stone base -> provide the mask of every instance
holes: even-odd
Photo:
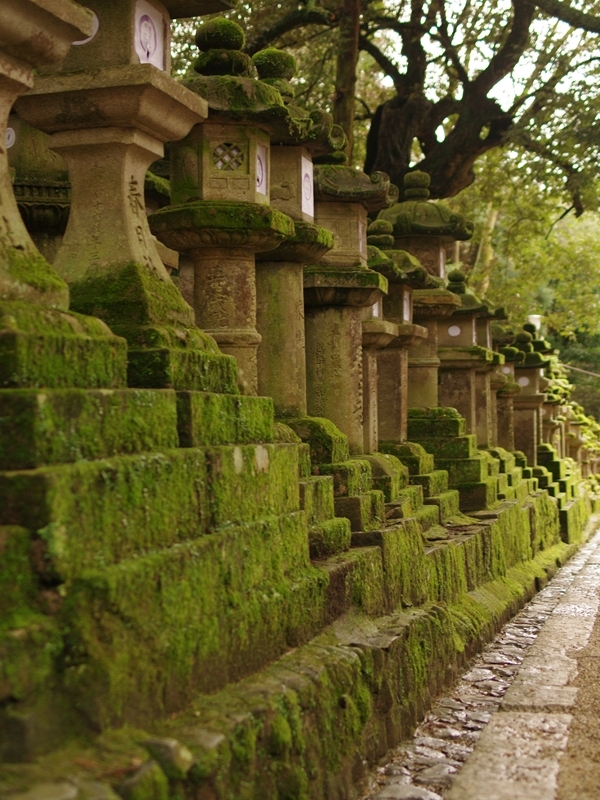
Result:
[[[0,388],[17,388],[40,387],[116,388],[124,386],[126,382],[127,348],[125,341],[112,333],[104,323],[97,319],[70,312],[15,302],[0,302]]]

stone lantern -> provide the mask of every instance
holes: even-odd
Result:
[[[529,331],[521,331],[516,338],[516,345],[525,355],[523,362],[515,366],[516,383],[521,387],[520,393],[513,398],[515,422],[515,441],[520,449],[524,452],[530,466],[535,466],[537,462],[537,449],[542,440],[541,431],[541,410],[546,398],[544,392],[546,385],[544,370],[549,361],[543,358],[539,352],[535,352],[532,344],[533,336]]]
[[[428,335],[427,329],[413,323],[413,290],[427,286],[428,276],[415,257],[404,251],[394,250],[393,229],[387,220],[377,220],[369,226],[368,244],[371,257],[368,262],[372,268],[380,272],[387,278],[389,285],[388,294],[383,297],[381,323],[394,324],[396,328],[396,335],[388,339],[377,351],[377,412],[379,440],[391,443],[403,443],[407,438],[408,400],[408,348]],[[375,322],[363,322],[363,332],[367,325],[372,327]]]
[[[393,224],[396,250],[405,250],[417,257],[424,268],[432,275],[444,278],[446,270],[446,253],[447,245],[460,240],[468,240],[473,236],[474,224],[463,216],[453,213],[445,204],[429,202],[430,176],[426,173],[416,170],[405,174],[403,200],[390,208],[380,213],[378,218],[388,220]]]
[[[293,140],[307,136],[313,124],[306,112],[293,113],[284,103],[276,84],[250,78],[251,60],[241,49],[244,43],[244,32],[233,21],[217,18],[203,25],[195,39],[202,52],[195,65],[198,76],[186,80],[185,85],[199,96],[206,97],[211,113],[209,124],[197,125],[186,138],[171,147],[172,204],[150,216],[152,229],[159,239],[175,250],[188,253],[194,265],[194,306],[197,324],[214,337],[223,351],[235,357],[238,364],[241,387],[245,393],[256,394],[258,390],[257,352],[261,339],[257,326],[256,254],[272,250],[295,235],[293,219],[271,206],[271,139],[286,135]],[[286,54],[281,52],[278,64],[285,69]],[[330,241],[325,234],[325,249]]]
[[[478,334],[484,333],[484,341],[491,344],[487,306],[466,288],[464,275],[459,269],[450,272],[448,288],[461,299],[461,307],[455,310],[451,316],[438,326],[438,353],[440,360],[439,401],[441,405],[456,408],[466,421],[468,433],[476,434],[478,446],[492,447],[492,411],[490,374],[499,356],[486,346],[478,344]]]
[[[500,352],[504,357],[504,363],[499,367],[499,372],[504,379],[504,383],[498,390],[496,394],[497,436],[496,444],[510,452],[514,452],[516,448],[515,443],[514,397],[521,392],[521,387],[515,382],[515,366],[524,359],[524,355],[518,348],[507,345],[500,348]],[[507,338],[504,334],[500,340],[502,344],[513,342],[514,338],[513,334]]]
[[[277,414],[288,419],[307,415],[305,325],[303,285],[303,267],[316,264],[333,246],[333,234],[315,224],[314,179],[313,158],[325,159],[333,157],[345,148],[346,138],[341,128],[333,124],[332,117],[324,112],[314,111],[303,126],[273,132],[271,144],[271,205],[294,220],[295,234],[275,249],[257,255],[256,273],[257,283],[257,328],[262,340],[258,349],[258,392],[273,397]],[[287,53],[269,48],[256,54],[253,60],[260,78],[279,89],[289,112],[299,120],[305,113],[293,105],[293,88],[289,82],[296,69],[295,59]]]
[[[219,353],[214,341],[195,327],[193,313],[171,281],[148,227],[144,198],[144,177],[149,164],[163,156],[163,143],[180,139],[207,116],[207,102],[169,78],[169,2],[142,0],[90,0],[96,21],[91,36],[82,39],[73,47],[61,70],[39,77],[33,91],[23,98],[16,109],[26,122],[52,135],[48,145],[65,159],[69,169],[72,195],[68,227],[53,266],[70,285],[73,308],[101,317],[129,342],[129,382],[138,386],[233,390],[235,366]],[[215,8],[215,2],[174,2],[176,13],[198,13]]]
[[[363,324],[363,309],[370,308],[381,299],[388,287],[386,278],[367,267],[367,212],[372,213],[390,204],[390,185],[388,177],[379,172],[369,176],[345,166],[324,165],[315,169],[315,222],[333,233],[334,246],[321,260],[320,264],[307,267],[304,272],[304,290],[306,325],[307,371],[307,403],[309,415],[330,418],[348,438],[351,454],[364,453],[363,369],[362,358]]]
[[[403,190],[404,200],[379,213],[378,220],[385,220],[392,224],[395,248],[407,251],[418,259],[436,285],[416,290],[413,295],[413,319],[419,325],[427,329],[428,335],[414,344],[409,351],[408,405],[412,407],[430,408],[439,406],[438,373],[440,362],[438,355],[438,326],[461,305],[460,299],[453,293],[444,288],[446,249],[448,243],[461,239],[468,239],[472,235],[473,224],[460,215],[455,215],[443,204],[429,201],[429,175],[418,171],[405,174]]]
[[[38,251],[20,216],[12,186],[6,150],[15,145],[15,129],[8,130],[7,122],[14,102],[21,94],[32,90],[34,72],[56,65],[67,55],[72,41],[89,35],[92,31],[92,15],[88,10],[70,0],[23,0],[2,9],[2,29],[0,35],[0,141],[8,145],[0,150],[0,389],[39,387],[57,388],[66,386],[112,388],[122,386],[125,380],[126,358],[125,342],[111,333],[105,324],[96,319],[69,313],[69,289]]]

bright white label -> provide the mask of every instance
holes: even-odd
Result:
[[[88,43],[93,40],[96,36],[98,32],[100,24],[97,16],[95,12],[91,12],[93,13],[92,30],[92,34],[88,37],[84,39],[78,41],[72,42],[73,45],[78,46],[84,45]]]
[[[137,0],[135,10],[134,39],[134,47],[140,63],[149,63],[161,70],[165,70],[165,20],[162,14],[146,0]]]
[[[16,138],[16,133],[13,127],[8,127],[6,130],[5,141],[5,145],[8,150],[15,144]]]
[[[268,193],[268,151],[267,147],[261,144],[257,144],[256,165],[256,188],[258,193],[266,196]]]
[[[359,247],[361,253],[366,253],[366,225],[361,219],[359,222]]]
[[[405,322],[411,322],[411,301],[409,293],[405,291],[403,298],[403,318]]]
[[[511,369],[509,366],[506,366],[502,367],[502,373],[506,375],[507,375],[511,374]]]
[[[527,377],[520,377],[517,382],[520,386],[525,387],[529,385],[531,380]]]
[[[314,218],[314,195],[313,172],[313,165],[311,160],[303,156],[301,160],[302,186],[302,212]]]
[[[546,409],[542,408],[540,411],[541,416],[545,416],[547,414]]]
[[[381,301],[378,301],[373,304],[372,309],[372,317],[379,318],[382,316],[381,311]]]
[[[452,337],[456,337],[460,335],[462,331],[460,326],[456,325],[451,325],[448,329],[448,334]]]

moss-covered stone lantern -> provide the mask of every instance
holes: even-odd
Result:
[[[48,146],[62,155],[68,165],[72,196],[68,227],[53,266],[70,285],[73,308],[101,317],[129,342],[129,380],[132,385],[197,389],[234,389],[235,364],[220,354],[215,342],[194,326],[194,316],[169,277],[148,226],[144,197],[144,179],[149,164],[163,156],[163,143],[183,138],[195,124],[207,118],[207,102],[169,78],[169,4],[153,0],[90,0],[96,21],[91,35],[73,47],[62,69],[39,77],[33,91],[23,97],[16,110],[26,122],[52,135]],[[203,3],[176,3],[176,7],[202,12]]]
[[[521,388],[521,392],[513,398],[515,422],[515,441],[520,450],[524,453],[530,466],[535,466],[537,462],[537,449],[542,440],[542,419],[541,410],[546,398],[544,391],[547,386],[547,382],[544,377],[544,369],[551,362],[539,352],[535,351],[533,345],[533,336],[531,332],[524,330],[517,334],[515,343],[517,348],[525,354],[522,362],[515,365],[516,382]]]
[[[459,240],[468,240],[473,236],[474,224],[462,215],[454,213],[444,203],[434,203],[429,200],[430,175],[421,171],[417,170],[405,174],[402,200],[379,214],[379,218],[392,222],[396,248],[406,250],[416,256],[429,273],[440,278],[445,278],[446,252],[447,245]]]
[[[408,348],[428,336],[427,328],[413,323],[413,290],[427,288],[429,281],[429,276],[416,258],[405,251],[395,250],[391,222],[377,219],[368,228],[369,266],[385,275],[389,283],[388,294],[383,297],[381,322],[364,322],[362,327],[386,323],[396,325],[396,335],[377,351],[377,380],[378,428],[380,441],[388,443],[403,443],[407,438],[408,400]]]
[[[286,81],[258,80],[250,76],[254,68],[249,56],[242,52],[244,32],[232,21],[217,17],[201,27],[195,40],[202,52],[194,65],[197,75],[183,81],[190,90],[207,101],[210,111],[209,123],[195,127],[187,137],[170,148],[172,205],[150,216],[152,231],[169,247],[189,254],[194,266],[194,305],[197,323],[214,337],[223,351],[236,357],[243,391],[252,395],[258,392],[257,352],[261,339],[257,326],[256,254],[272,250],[295,235],[293,220],[271,205],[271,138],[287,137],[298,139],[308,136],[313,123],[308,113],[297,115],[287,107],[279,90]]]
[[[315,222],[333,233],[334,244],[332,249],[322,257],[320,264],[307,267],[304,272],[304,289],[306,324],[307,370],[307,402],[309,415],[329,417],[348,437],[351,453],[364,453],[362,340],[363,309],[372,307],[387,292],[388,284],[384,276],[367,267],[367,215],[390,204],[390,180],[381,172],[369,176],[343,165],[321,165],[315,169]]]
[[[307,119],[307,114],[293,104],[294,91],[290,81],[296,70],[295,59],[288,53],[270,47],[253,55],[253,62],[262,81],[278,88],[290,115],[304,121],[301,127],[291,126],[288,130],[274,131],[271,140],[271,177],[270,196],[272,206],[294,219],[295,234],[275,249],[257,255],[256,275],[257,281],[257,329],[262,338],[258,351],[258,392],[273,397],[276,413],[287,418],[304,416],[307,412],[305,327],[303,284],[303,268],[315,264],[333,247],[333,234],[315,224],[314,181],[313,158],[328,158],[342,150],[347,138],[328,113],[315,111]]]
[[[6,124],[16,98],[32,89],[34,71],[55,66],[67,55],[72,41],[89,35],[93,28],[92,15],[88,10],[70,0],[25,0],[3,6],[0,39],[0,141],[7,146],[0,147],[0,389],[39,387],[59,388],[64,386],[114,388],[125,384],[126,350],[124,341],[111,334],[107,326],[98,320],[69,312],[69,291],[67,285],[39,253],[21,218],[12,188],[7,153],[15,144],[16,130]]]

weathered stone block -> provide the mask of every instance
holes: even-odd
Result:
[[[235,360],[230,356],[192,349],[162,348],[151,348],[140,350],[133,348],[128,351],[127,381],[129,386],[143,388],[173,388],[184,390],[238,394],[237,370]]]
[[[207,445],[241,444],[269,442],[273,441],[273,401],[269,398],[234,395],[227,395],[204,392],[177,392],[178,429],[181,447],[195,447]]]
[[[0,302],[0,388],[23,388],[40,386],[54,388],[70,387],[93,388],[118,388],[124,386],[126,381],[127,347],[125,341],[112,333],[100,320],[68,312],[15,302]]]
[[[451,408],[410,408],[408,414],[408,439],[418,441],[422,438],[461,436],[466,435],[466,424],[464,418],[460,416],[456,410]]]
[[[314,476],[300,481],[300,507],[306,514],[309,526],[313,527],[318,524],[334,517],[334,507],[333,478],[329,476]]]
[[[320,474],[333,476],[334,485],[334,493],[336,497],[347,496],[358,496],[368,492],[372,484],[371,466],[369,462],[361,459],[356,458],[342,463],[322,464],[318,467]]]
[[[379,449],[381,452],[395,456],[409,469],[410,475],[421,474],[431,472],[434,468],[434,457],[424,449],[421,445],[414,442],[408,442],[400,443],[379,441]]]
[[[424,501],[425,504],[436,505],[439,509],[440,520],[442,524],[459,514],[460,510],[460,503],[459,492],[456,490],[448,490],[426,498]]]
[[[327,418],[309,417],[285,419],[286,424],[299,436],[301,440],[310,445],[311,461],[315,467],[321,464],[334,464],[348,460],[349,456],[348,438]]]
[[[178,447],[177,414],[174,392],[143,390],[92,390],[72,389],[42,390],[26,389],[0,391],[0,470],[15,470],[32,469],[40,466],[109,457],[114,455],[165,450]]]
[[[345,517],[349,519],[352,531],[370,530],[380,526],[385,518],[385,511],[383,493],[374,490],[358,495],[339,497],[335,497],[335,512],[337,517]]]
[[[434,438],[420,438],[419,443],[426,451],[434,455],[435,459],[444,458],[471,458],[477,454],[477,439],[475,433],[463,436],[444,437]]]
[[[309,548],[311,558],[316,559],[328,557],[345,551],[349,549],[351,542],[351,529],[350,520],[343,517],[333,518],[322,521],[309,529]]]
[[[476,456],[468,459],[437,459],[436,466],[440,469],[448,471],[449,485],[453,487],[463,483],[479,482],[488,478],[488,460],[486,454],[480,453]]]
[[[444,470],[435,470],[424,475],[415,475],[411,476],[411,483],[422,485],[424,497],[428,498],[434,495],[437,495],[448,490],[448,473]]]
[[[461,511],[466,512],[486,508],[494,504],[497,499],[497,487],[496,480],[492,478],[487,478],[478,482],[462,482],[457,485],[460,495],[460,507]]]

